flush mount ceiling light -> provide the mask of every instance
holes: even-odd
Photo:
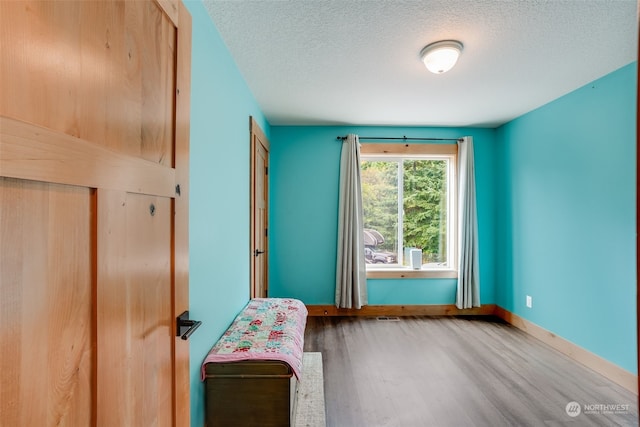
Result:
[[[432,43],[423,48],[420,54],[420,56],[427,69],[433,73],[440,74],[447,72],[455,65],[464,46],[459,41],[451,40],[445,40]]]

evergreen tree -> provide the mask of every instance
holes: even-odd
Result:
[[[408,159],[400,163],[393,161],[362,161],[362,180],[364,219],[365,228],[375,229],[382,234],[386,241],[376,249],[397,253],[398,249],[397,237],[398,217],[398,167],[402,167],[404,200],[402,202],[403,214],[403,247],[413,247],[422,249],[424,262],[443,262],[446,254],[446,222],[447,214],[446,191],[446,160],[430,160]]]

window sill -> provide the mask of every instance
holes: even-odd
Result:
[[[367,279],[407,278],[458,278],[458,272],[455,270],[417,270],[397,268],[398,269],[375,269],[367,270]]]

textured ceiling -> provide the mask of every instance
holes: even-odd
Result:
[[[536,108],[637,59],[637,2],[632,0],[512,1],[355,0],[237,1],[204,0],[205,6],[262,110],[272,125],[346,124],[424,126],[473,126],[494,127]],[[420,60],[419,52],[425,45],[443,39],[457,39],[465,45],[455,69],[438,76],[428,72]]]

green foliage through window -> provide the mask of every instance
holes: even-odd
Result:
[[[423,263],[447,263],[447,221],[448,197],[447,193],[448,159],[407,158],[377,159],[363,157],[361,164],[364,217],[364,228],[377,230],[384,238],[384,243],[377,245],[375,251],[388,251],[406,258],[406,254],[399,255],[406,248],[420,248],[423,253]],[[400,223],[403,230],[398,230]],[[402,241],[398,243],[399,234]]]

